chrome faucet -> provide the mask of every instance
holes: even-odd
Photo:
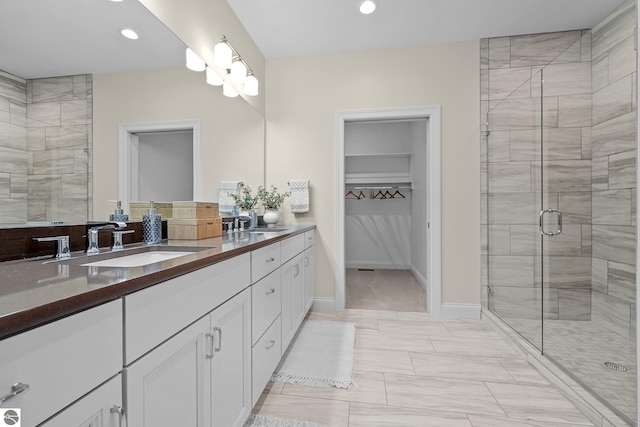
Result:
[[[87,236],[88,242],[86,253],[89,255],[99,254],[99,241],[98,236],[99,230],[104,229],[110,229],[114,228],[117,230],[125,229],[128,225],[124,222],[116,221],[108,221],[110,222],[97,223],[89,228],[87,232]],[[88,225],[92,225],[94,223],[88,223]]]
[[[70,251],[69,238],[68,234],[63,236],[45,237],[38,237],[32,238],[38,242],[42,242],[55,241],[56,243],[56,253],[54,257],[57,259],[70,258]]]

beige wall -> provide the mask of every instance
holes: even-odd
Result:
[[[182,68],[94,75],[93,85],[94,91],[94,219],[107,219],[114,206],[106,201],[118,198],[118,124],[123,123],[193,119],[202,119],[202,152],[201,159],[203,200],[218,200],[218,181],[223,180],[242,180],[254,189],[263,184],[264,176],[264,118],[241,98],[227,98],[221,94],[219,88],[205,84],[203,73],[196,73]],[[171,164],[158,166],[171,173]]]
[[[316,250],[316,296],[331,298],[334,294],[335,199],[335,167],[335,112],[339,110],[436,105],[442,105],[442,297],[444,303],[480,304],[480,279],[479,168],[480,156],[478,140],[479,128],[479,41],[395,49],[385,49],[352,53],[267,60],[266,114],[267,122],[266,176],[268,185],[273,184],[285,190],[289,179],[308,178],[311,182],[311,213],[294,216],[286,211],[283,222],[316,223],[318,227]]]

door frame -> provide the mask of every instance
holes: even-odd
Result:
[[[158,121],[127,123],[121,123],[118,127],[119,142],[118,183],[118,198],[122,201],[123,209],[128,213],[130,199],[132,192],[132,185],[138,180],[132,176],[132,160],[137,159],[137,153],[135,149],[137,137],[135,133],[148,132],[192,131],[193,135],[193,200],[200,200],[202,197],[202,171],[200,159],[201,157],[202,123],[200,119],[187,119],[183,120]]]
[[[440,316],[441,310],[441,105],[426,106],[338,111],[335,114],[335,191],[336,202],[335,223],[335,307],[336,311],[344,311],[346,302],[345,234],[345,203],[343,195],[345,183],[345,126],[347,122],[371,120],[426,119],[428,124],[426,144],[427,163],[427,260],[426,289],[429,314],[435,317]]]

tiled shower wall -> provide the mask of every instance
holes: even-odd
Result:
[[[590,31],[577,31],[507,37],[481,40],[481,79],[482,129],[490,129],[490,135],[482,135],[482,208],[484,285],[490,282],[489,308],[504,318],[540,318],[542,305],[540,288],[542,281],[540,236],[537,226],[541,192],[540,172],[540,109],[544,111],[545,175],[545,208],[558,208],[564,212],[563,233],[545,241],[544,300],[544,318],[555,319],[586,320],[590,318],[591,252],[591,38]],[[544,66],[544,98],[541,98],[540,70]],[[551,230],[555,224],[546,226]]]
[[[592,129],[592,155],[593,159],[592,178],[592,224],[593,253],[592,266],[592,320],[625,337],[635,340],[636,307],[635,276],[636,214],[635,210],[636,180],[636,113],[637,107],[635,34],[636,18],[636,0],[624,3],[617,11],[592,29],[592,84],[593,88]]]
[[[90,75],[80,75],[22,81],[16,78],[0,77],[0,159],[0,180],[8,184],[0,186],[0,223],[23,223],[27,221],[43,221],[62,220],[66,223],[84,223],[91,217],[91,164],[90,159],[92,143],[92,79]]]

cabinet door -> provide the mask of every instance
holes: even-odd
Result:
[[[41,425],[43,427],[124,427],[125,424],[122,415],[122,379],[120,373],[113,378],[72,405],[53,418]]]
[[[207,344],[210,327],[210,317],[206,316],[185,329],[125,369],[126,381],[126,405],[125,410],[128,416],[128,425],[139,427],[202,427],[211,425],[210,414],[210,361],[205,358],[210,356],[207,352],[211,346]]]
[[[312,305],[314,300],[315,288],[315,265],[314,248],[312,246],[305,250],[303,255],[304,285],[305,314],[308,312]]]
[[[304,291],[304,287],[302,267],[302,256],[298,255],[282,266],[282,344],[282,353],[286,350],[296,332],[298,327],[304,316],[303,301]]]
[[[242,426],[249,415],[252,407],[251,402],[251,289],[246,289],[211,313],[211,319],[213,343],[213,350],[211,358],[211,385],[212,393],[211,418],[213,427],[225,427]]]

